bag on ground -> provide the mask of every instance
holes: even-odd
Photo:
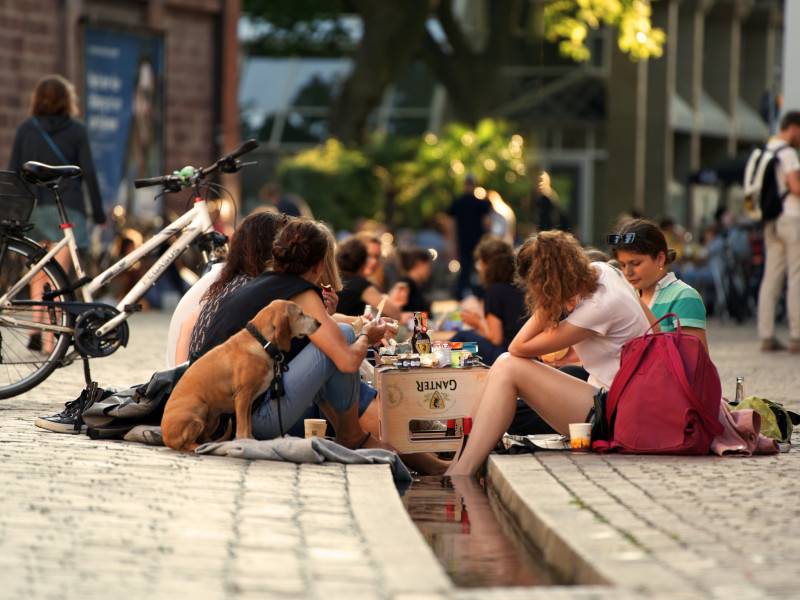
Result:
[[[609,390],[605,409],[608,422],[608,441],[599,440],[592,444],[596,451],[614,450],[623,453],[693,455],[708,454],[713,437],[723,431],[718,419],[721,391],[719,376],[700,339],[695,336],[682,334],[678,316],[670,312],[658,321],[674,316],[678,330],[667,333],[646,333],[625,343],[622,350],[619,370]]]
[[[753,410],[761,415],[760,429],[760,433],[765,436],[776,440],[780,442],[790,442],[793,429],[793,421],[791,413],[780,404],[767,399],[754,396],[743,399],[739,404],[731,406],[731,411],[744,410]]]
[[[777,175],[777,168],[780,163],[777,153],[787,145],[783,144],[771,150],[766,146],[754,149],[749,156],[745,169],[744,183],[745,203],[745,209],[748,215],[755,220],[764,222],[776,219],[782,213],[784,195],[780,193]]]
[[[87,435],[95,439],[116,438],[122,439],[130,430],[139,425],[160,425],[161,420],[166,402],[175,386],[188,367],[188,362],[171,369],[154,373],[149,382],[110,394],[102,393],[97,395],[98,399],[84,409],[81,415],[84,423],[88,426]]]

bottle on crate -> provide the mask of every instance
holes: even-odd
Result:
[[[468,441],[469,436],[471,432],[472,422],[472,417],[465,417],[463,420],[463,441],[458,457],[460,459],[466,445]]]
[[[738,405],[738,404],[744,400],[744,378],[741,376],[736,376],[736,388],[734,404]]]
[[[446,437],[455,437],[456,433],[456,419],[448,419],[446,425],[446,434],[445,432]]]
[[[429,354],[431,351],[431,339],[427,332],[427,322],[423,313],[415,312],[414,315],[414,328],[411,339],[412,351],[418,354]]]

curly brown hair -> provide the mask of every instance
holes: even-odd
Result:
[[[229,282],[239,275],[244,275],[253,279],[266,269],[272,257],[273,242],[277,233],[286,223],[288,219],[285,214],[268,212],[258,212],[250,215],[241,222],[232,235],[227,258],[218,278],[203,296],[204,301],[210,299],[218,295]]]
[[[72,83],[60,75],[55,74],[46,76],[39,80],[32,93],[30,111],[31,116],[50,116],[63,115],[76,116],[78,112],[76,92]]]
[[[513,246],[496,235],[486,234],[480,240],[473,252],[473,256],[476,262],[480,260],[485,264],[485,270],[483,274],[483,285],[494,283],[513,282],[515,271]]]
[[[542,232],[527,239],[517,253],[516,260],[517,276],[520,284],[524,284],[527,290],[526,299],[531,314],[538,314],[544,319],[545,329],[553,329],[558,325],[564,306],[576,296],[586,298],[590,297],[597,289],[599,285],[596,273],[579,242],[573,235],[559,230]]]

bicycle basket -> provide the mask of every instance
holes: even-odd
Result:
[[[30,219],[31,215],[36,203],[36,199],[30,189],[14,171],[0,171],[0,221],[20,225],[27,223]]]

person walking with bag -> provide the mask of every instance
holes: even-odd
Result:
[[[69,222],[74,224],[73,230],[79,251],[90,248],[86,206],[81,183],[86,182],[91,204],[92,219],[99,225],[105,224],[106,220],[85,125],[74,117],[78,114],[77,100],[74,87],[71,82],[59,75],[47,75],[40,80],[33,91],[30,108],[30,117],[21,123],[16,132],[8,169],[19,174],[24,164],[29,161],[36,161],[50,165],[75,165],[81,168],[82,177],[73,179],[65,179],[59,182],[59,188]],[[30,236],[45,247],[63,238],[60,230],[61,220],[53,195],[50,191],[38,186],[34,188],[37,204],[31,220],[35,224]],[[56,256],[57,262],[69,273],[69,250],[65,246]],[[41,298],[43,283],[35,278],[31,285],[31,298]],[[30,344],[31,349],[41,348],[42,338],[33,334]]]
[[[509,346],[509,352],[500,356],[491,368],[485,390],[474,415],[472,432],[461,457],[450,466],[445,475],[470,475],[475,473],[507,429],[515,413],[519,396],[559,433],[568,434],[568,424],[586,422],[598,388],[609,388],[618,369],[623,343],[644,334],[655,319],[619,271],[605,263],[591,263],[575,237],[562,231],[546,231],[528,239],[518,251],[516,262],[517,275],[527,286],[526,299],[531,315]],[[532,359],[568,347],[590,374],[588,383]],[[560,321],[563,308],[570,314]]]
[[[800,161],[796,152],[800,144],[800,111],[790,111],[782,118],[778,135],[767,143],[767,149],[774,150],[779,161],[776,171],[778,189],[783,197],[781,213],[774,219],[766,221],[764,225],[765,263],[758,299],[758,330],[762,351],[774,351],[787,349],[775,338],[775,311],[784,283],[784,277],[788,278],[786,301],[790,333],[789,352],[800,353]]]

